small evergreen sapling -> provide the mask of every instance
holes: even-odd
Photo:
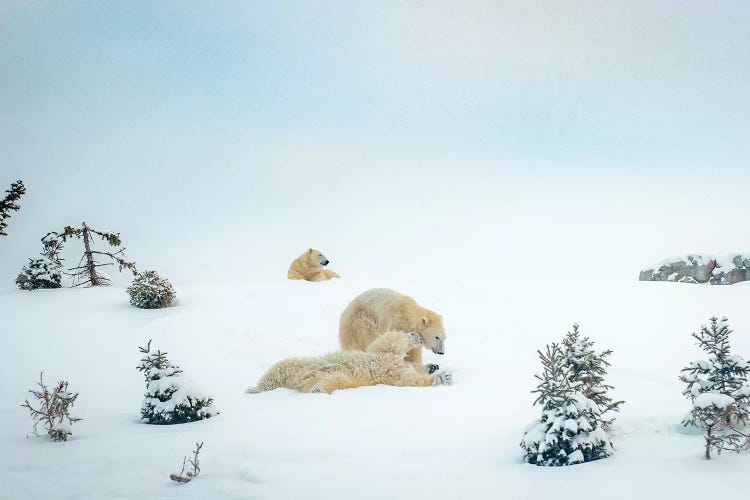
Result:
[[[691,400],[693,407],[683,421],[683,426],[693,425],[702,431],[705,439],[704,457],[710,460],[712,449],[719,453],[724,450],[739,451],[750,448],[750,427],[747,422],[750,417],[750,387],[747,383],[750,372],[750,365],[740,356],[732,355],[729,341],[730,329],[726,318],[711,317],[709,326],[704,325],[699,333],[691,334],[697,341],[697,345],[708,354],[708,360],[696,360],[682,370],[683,374],[678,378],[687,385],[682,394]]]
[[[180,376],[182,370],[167,359],[165,351],[150,352],[150,339],[146,347],[139,347],[143,357],[137,369],[143,373],[146,381],[146,390],[145,397],[141,411],[141,418],[151,424],[164,425],[185,423],[209,418],[219,413],[212,405],[213,399],[196,393],[185,385]]]
[[[11,184],[10,189],[6,191],[7,195],[2,199],[0,199],[0,235],[8,236],[5,230],[7,226],[6,220],[10,217],[10,211],[18,211],[20,207],[17,202],[26,191],[25,187],[22,181],[20,180]]]
[[[607,359],[612,354],[611,350],[602,351],[597,353],[593,348],[594,342],[587,337],[581,337],[578,324],[574,324],[572,331],[568,332],[562,342],[562,347],[566,365],[571,368],[570,375],[572,380],[581,382],[581,391],[583,395],[596,403],[601,410],[602,418],[602,424],[605,430],[609,431],[615,418],[613,414],[619,411],[624,401],[613,401],[608,394],[608,390],[615,388],[604,381],[610,364]]]
[[[29,263],[24,266],[21,273],[17,277],[15,282],[21,290],[53,289],[61,287],[61,278],[60,266],[45,257],[41,258],[29,259]]]
[[[160,278],[158,274],[154,271],[146,271],[137,275],[133,282],[127,289],[131,304],[139,308],[152,309],[161,308],[171,306],[175,298],[175,291],[171,284],[168,280]]]
[[[601,412],[597,404],[582,393],[582,382],[574,380],[563,349],[559,344],[547,345],[545,354],[538,350],[544,373],[535,375],[539,382],[536,390],[532,391],[539,394],[533,404],[542,406],[542,416],[527,429],[520,444],[525,453],[525,462],[542,466],[560,466],[592,461],[610,456],[613,452],[609,437],[602,426]]]
[[[34,422],[34,434],[38,436],[37,429],[41,423],[52,441],[66,441],[72,433],[71,429],[72,424],[83,419],[70,416],[69,411],[76,401],[78,394],[68,391],[68,381],[59,381],[51,391],[43,381],[43,372],[40,372],[39,390],[29,390],[39,404],[38,408],[33,406],[28,399],[21,406],[28,409]]]

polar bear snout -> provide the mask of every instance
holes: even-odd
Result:
[[[324,266],[325,266],[329,264],[329,260],[324,260],[326,261],[320,263]]]
[[[443,355],[445,350],[444,345],[444,340],[439,338],[440,337],[436,337],[433,340],[431,348],[432,352],[436,354]]]

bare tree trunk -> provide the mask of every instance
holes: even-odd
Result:
[[[95,266],[92,253],[91,254],[90,237],[89,229],[85,222],[82,223],[83,231],[83,237],[85,248],[85,254],[87,262],[86,266],[86,270],[89,276],[91,286],[96,286],[100,285],[98,277],[96,273]]]

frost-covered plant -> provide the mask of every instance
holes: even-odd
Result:
[[[140,308],[153,309],[171,306],[175,298],[175,292],[173,287],[168,280],[160,278],[158,274],[154,271],[147,271],[137,274],[133,282],[127,289],[131,304]]]
[[[199,458],[199,454],[203,446],[203,442],[196,443],[196,447],[193,453],[193,458],[184,457],[181,471],[178,475],[174,473],[169,476],[171,480],[181,483],[185,483],[189,482],[200,474]]]
[[[61,287],[62,276],[61,275],[60,266],[45,257],[40,258],[29,259],[29,263],[24,266],[21,273],[17,277],[15,282],[21,290],[53,289]]]
[[[119,247],[122,243],[118,233],[100,231],[90,227],[84,221],[80,227],[67,226],[59,233],[55,231],[49,232],[42,238],[43,254],[52,261],[62,266],[62,259],[60,255],[67,240],[75,238],[84,240],[84,252],[77,266],[69,269],[67,273],[73,276],[73,286],[108,286],[111,281],[107,275],[98,270],[100,267],[117,264],[120,272],[124,269],[129,269],[135,276],[137,272],[134,262],[124,260],[124,248],[118,248],[111,252],[95,250],[93,246],[93,241],[97,235],[111,247]],[[105,257],[111,261],[103,264],[95,259]]]
[[[691,334],[697,341],[697,345],[708,354],[708,360],[695,360],[682,370],[683,374],[678,378],[687,385],[682,394],[691,400],[693,407],[683,421],[683,426],[693,425],[702,431],[705,439],[705,458],[710,459],[712,449],[719,453],[723,450],[739,451],[750,448],[750,426],[748,422],[750,415],[750,387],[747,382],[750,374],[750,365],[740,356],[732,355],[729,341],[730,329],[726,318],[711,317],[709,326],[703,325],[700,332]]]
[[[143,357],[137,369],[143,373],[146,381],[146,392],[141,411],[141,418],[151,424],[163,425],[185,423],[209,418],[219,413],[212,405],[214,399],[199,394],[187,387],[180,377],[182,370],[167,359],[165,351],[150,352],[151,339],[145,347],[139,347]]]
[[[17,202],[26,191],[26,188],[21,180],[12,183],[9,190],[6,190],[7,195],[2,199],[0,199],[0,235],[8,236],[5,231],[7,224],[6,220],[10,217],[10,211],[17,211],[21,208]]]
[[[28,409],[34,422],[33,431],[36,436],[39,424],[43,425],[49,437],[54,441],[66,441],[72,433],[71,429],[72,424],[83,419],[70,416],[69,411],[78,397],[78,393],[68,391],[68,381],[59,381],[51,391],[43,381],[43,372],[40,372],[39,390],[29,390],[38,404],[38,407],[33,406],[28,399],[21,406]]]
[[[574,324],[572,331],[568,332],[562,342],[562,348],[566,366],[570,367],[570,376],[572,381],[581,381],[580,389],[584,396],[595,402],[601,411],[602,424],[605,430],[610,430],[612,424],[615,419],[614,413],[619,411],[624,401],[613,401],[607,390],[615,388],[606,383],[607,368],[610,364],[607,359],[612,354],[612,350],[597,352],[593,349],[594,343],[587,337],[581,337],[578,324]]]
[[[582,393],[582,382],[574,380],[563,349],[560,345],[554,343],[547,346],[545,354],[538,350],[544,373],[535,375],[539,382],[537,389],[531,392],[539,394],[533,404],[542,406],[542,417],[528,426],[520,444],[524,452],[526,462],[542,466],[560,466],[592,461],[610,456],[614,452],[608,435],[602,426],[600,407]]]

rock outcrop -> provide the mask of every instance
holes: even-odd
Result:
[[[716,257],[703,255],[688,255],[683,258],[669,259],[652,268],[641,271],[639,281],[668,281],[700,284],[729,285],[744,281],[750,281],[750,257],[742,254],[734,254],[726,258],[717,259]]]

